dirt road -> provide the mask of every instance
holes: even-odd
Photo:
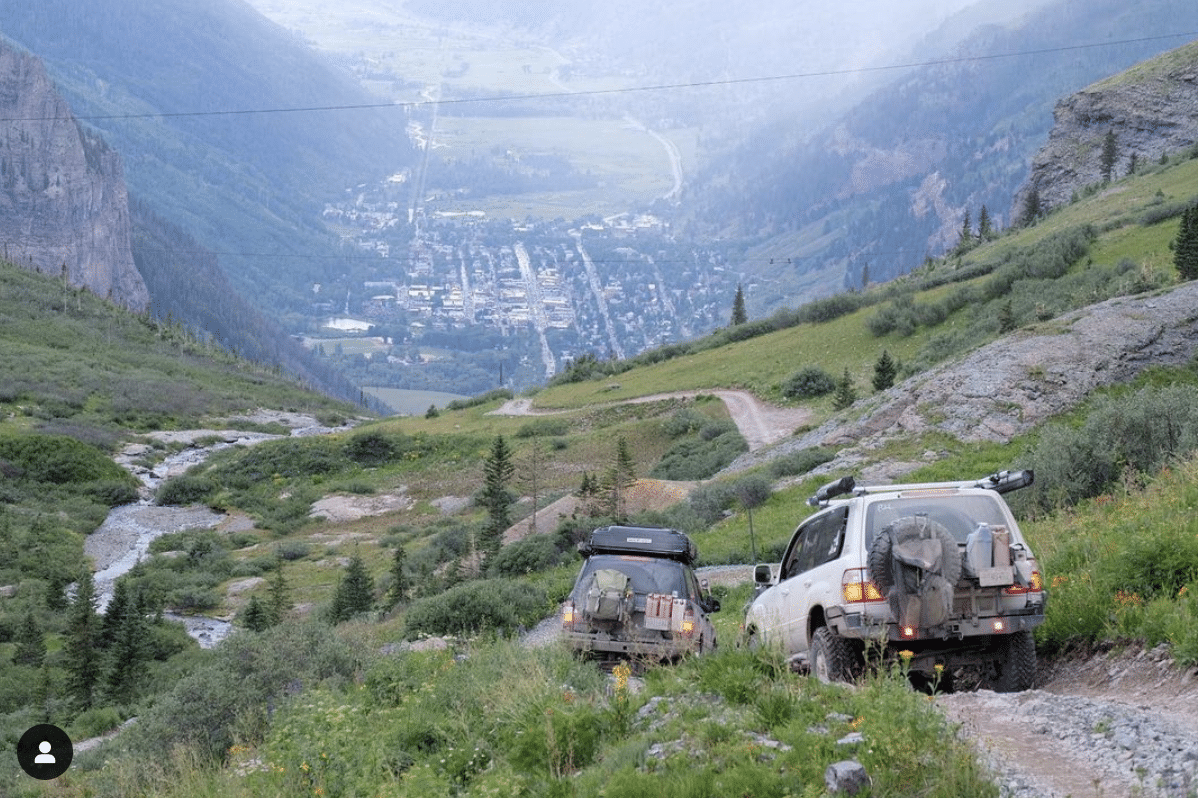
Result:
[[[784,408],[762,402],[748,391],[734,390],[697,390],[657,394],[604,404],[600,407],[654,402],[680,398],[693,398],[700,395],[714,395],[724,402],[732,419],[747,442],[751,451],[756,451],[794,434],[796,430],[810,423],[813,417],[812,412],[804,408]],[[492,413],[498,415],[557,415],[572,412],[564,410],[535,410],[529,398],[518,398],[508,401]]]

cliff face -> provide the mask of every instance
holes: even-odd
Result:
[[[56,276],[66,273],[68,281],[138,312],[149,307],[149,293],[133,262],[130,208],[120,158],[103,140],[82,130],[51,83],[40,61],[0,42],[0,253],[13,262]]]
[[[1103,149],[1109,133],[1115,133],[1116,157],[1111,176],[1116,179],[1128,173],[1132,155],[1142,164],[1159,159],[1162,154],[1171,154],[1198,143],[1198,41],[1142,64],[1116,76],[1093,85],[1059,102],[1054,111],[1055,123],[1045,147],[1034,158],[1029,178],[1016,194],[1011,218],[1020,219],[1033,187],[1039,191],[1041,206],[1046,210],[1070,202],[1075,192],[1103,181]]]

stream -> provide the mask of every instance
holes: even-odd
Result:
[[[165,534],[187,530],[216,528],[226,517],[203,506],[157,506],[152,503],[154,492],[163,481],[201,463],[215,451],[235,445],[249,445],[281,436],[262,433],[232,431],[196,430],[198,431],[156,433],[152,436],[167,443],[181,443],[187,446],[150,467],[143,464],[153,448],[145,444],[130,444],[116,458],[116,462],[134,474],[142,483],[140,502],[112,508],[102,525],[85,539],[84,553],[93,560],[98,612],[103,612],[111,598],[116,580],[147,556],[151,541]],[[226,620],[204,615],[183,615],[167,612],[163,617],[183,624],[192,638],[203,648],[213,648],[230,633],[233,624]]]

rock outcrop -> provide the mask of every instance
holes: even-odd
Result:
[[[1016,194],[1011,219],[1021,218],[1033,189],[1039,192],[1040,205],[1045,211],[1071,201],[1075,194],[1104,181],[1103,153],[1108,134],[1115,134],[1115,162],[1111,171],[1114,178],[1127,174],[1133,154],[1141,165],[1196,145],[1198,135],[1198,41],[1165,54],[1091,86],[1058,102],[1054,111],[1054,126],[1045,147],[1034,158],[1029,178]]]
[[[40,60],[0,41],[0,186],[0,254],[13,262],[55,276],[65,276],[68,281],[138,312],[149,307],[149,293],[133,259],[131,218],[121,159],[102,139],[83,130],[51,82]]]
[[[818,469],[818,473],[855,471],[869,481],[888,481],[923,464],[886,462],[880,471],[871,466],[890,443],[939,432],[964,441],[1006,442],[1084,401],[1095,389],[1128,381],[1150,366],[1180,366],[1193,360],[1198,348],[1198,280],[1164,292],[1111,299],[999,339],[954,362],[944,364],[910,378],[879,395],[866,399],[823,425],[774,448],[740,457],[728,470],[734,472],[789,453],[815,447],[838,449],[838,457]]]

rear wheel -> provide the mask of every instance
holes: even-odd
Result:
[[[996,662],[997,676],[993,681],[995,692],[1017,692],[1031,689],[1034,683],[1037,665],[1037,659],[1033,634],[1029,631],[1021,631],[999,638],[995,646],[998,657]]]
[[[853,682],[861,672],[863,661],[861,654],[854,642],[840,637],[827,627],[819,627],[813,634],[809,653],[810,673],[823,683],[840,682]]]

